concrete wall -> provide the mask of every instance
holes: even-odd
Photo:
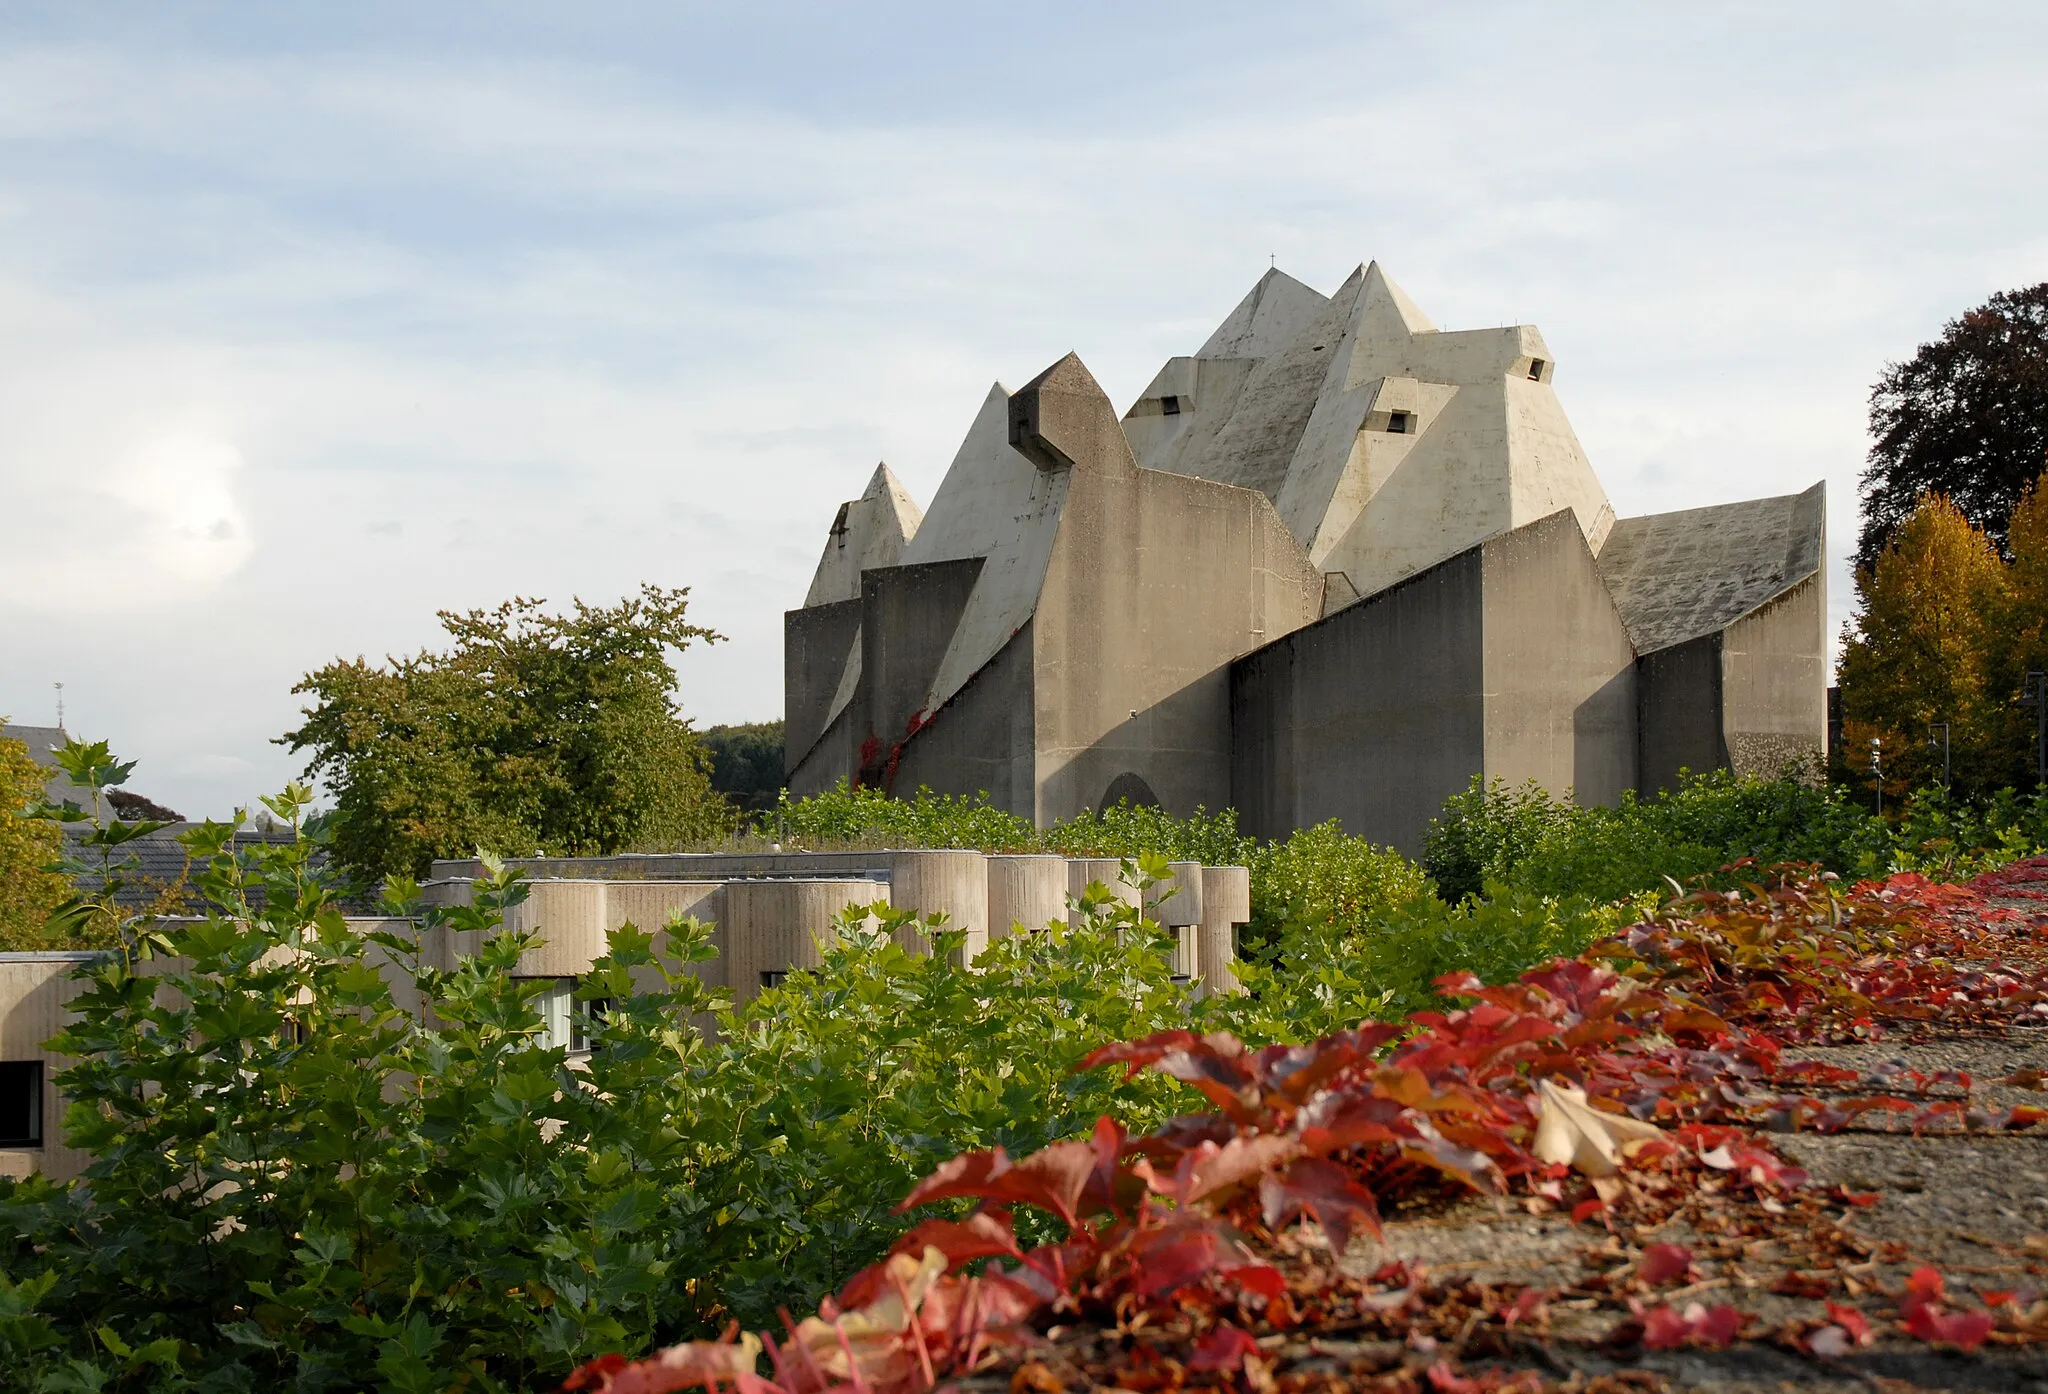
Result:
[[[793,773],[802,765],[836,715],[834,703],[850,664],[859,661],[863,601],[855,599],[785,612],[785,769]],[[830,778],[820,787],[830,787]]]
[[[1826,599],[1823,573],[1818,572],[1724,630],[1720,644],[1723,730],[1729,765],[1738,774],[1775,778],[1792,765],[1803,766],[1810,777],[1818,777],[1825,756],[1827,729]]]
[[[1638,788],[1645,793],[1678,787],[1680,771],[1702,773],[1727,766],[1727,753],[1722,732],[1722,636],[1715,632],[1642,657],[1637,666],[1639,766]]]
[[[862,574],[861,682],[853,704],[858,713],[854,730],[861,740],[862,783],[883,785],[895,752],[925,723],[927,695],[983,565],[979,558],[964,559],[868,570]]]
[[[1295,829],[1336,817],[1347,832],[1417,854],[1429,819],[1484,766],[1486,705],[1483,561],[1477,548],[1281,639],[1231,666],[1232,792],[1243,830],[1259,837],[1280,837]]]
[[[1098,807],[1119,777],[1135,775],[1172,814],[1186,815],[1200,805],[1219,809],[1229,801],[1229,660],[1314,620],[1321,608],[1322,580],[1264,496],[1252,491],[1137,467],[1109,402],[1078,360],[1069,357],[1011,399],[1012,438],[1045,468],[1069,471],[1066,502],[1033,622],[1038,822],[1042,825]]]
[[[1485,732],[1484,776],[1518,786],[1532,779],[1559,797],[1574,791],[1580,804],[1613,803],[1636,782],[1637,722],[1634,652],[1573,513],[1562,511],[1483,544]]]
[[[1034,817],[1036,807],[1034,733],[1034,625],[1028,620],[1023,629],[943,705],[936,717],[903,746],[890,787],[908,794],[923,786],[941,794],[987,795],[994,805],[1028,819]]]

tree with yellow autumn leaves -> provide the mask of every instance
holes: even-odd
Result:
[[[1990,533],[1976,526],[1944,495],[1926,493],[1875,559],[1856,573],[1859,612],[1846,631],[1840,667],[1844,756],[1853,774],[1865,773],[1872,737],[1882,741],[1886,793],[1892,795],[1941,783],[1943,754],[1935,729],[1946,722],[1953,791],[1967,795],[1985,795],[2001,788],[2031,789],[2035,781],[2035,714],[2020,705],[2026,674],[2048,667],[2048,474],[2044,474],[2005,521],[2006,556]]]

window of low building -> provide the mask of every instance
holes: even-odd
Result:
[[[43,1061],[0,1061],[0,1148],[34,1148],[43,1146]]]

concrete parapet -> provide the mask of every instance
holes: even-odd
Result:
[[[1068,861],[1068,893],[1078,900],[1090,883],[1099,882],[1108,887],[1116,898],[1136,908],[1141,903],[1139,890],[1122,880],[1121,860],[1116,858],[1073,858]]]
[[[887,898],[888,888],[871,880],[788,880],[735,881],[726,885],[723,927],[727,980],[737,1006],[746,1004],[783,971],[821,966],[823,946],[834,941],[836,917],[848,906],[867,905]]]
[[[1048,854],[994,855],[987,857],[988,899],[986,922],[990,940],[1002,938],[1018,930],[1037,931],[1056,921],[1064,923],[1068,917],[1069,864],[1066,858]]]
[[[910,909],[924,915],[945,914],[947,928],[963,930],[969,935],[963,958],[970,963],[987,943],[989,931],[989,858],[978,851],[936,850],[894,852],[887,900],[898,909]],[[927,947],[922,936],[906,930],[905,949],[922,953]]]
[[[605,928],[608,933],[629,922],[654,935],[657,953],[669,952],[664,928],[672,917],[685,915],[714,925],[712,942],[719,955],[716,959],[689,965],[689,971],[711,988],[727,986],[723,919],[726,883],[722,881],[608,881],[605,890]],[[652,969],[634,973],[641,990],[650,990],[656,985]]]
[[[1236,961],[1236,926],[1248,924],[1251,917],[1249,869],[1245,867],[1205,867],[1202,871],[1204,916],[1197,931],[1196,969],[1203,980],[1205,994],[1239,992],[1241,986],[1230,966]]]

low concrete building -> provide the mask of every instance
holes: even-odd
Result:
[[[1477,774],[1601,802],[1715,767],[1770,774],[1819,756],[1826,739],[1823,490],[1683,513],[1617,520],[1555,394],[1555,358],[1534,327],[1441,332],[1376,265],[1359,268],[1331,298],[1270,271],[1193,356],[1171,359],[1122,418],[1071,354],[1014,394],[992,387],[925,515],[884,466],[837,515],[806,604],[786,616],[787,771],[797,795],[850,783],[977,794],[1043,825],[1123,798],[1180,812],[1234,805],[1246,830],[1270,836],[1335,817],[1349,830],[1415,853],[1443,800]]]
[[[1045,855],[993,856],[974,851],[908,850],[842,853],[678,854],[515,861],[530,881],[530,896],[506,914],[505,927],[533,933],[541,941],[516,964],[513,976],[546,982],[539,999],[548,1044],[583,1050],[575,986],[607,948],[607,934],[629,922],[658,934],[677,915],[709,923],[717,957],[690,967],[701,980],[744,1004],[791,971],[818,966],[845,912],[884,903],[936,917],[966,933],[963,959],[970,960],[994,941],[1067,919],[1072,900],[1097,880],[1117,888],[1119,863]],[[0,1177],[39,1171],[60,1180],[77,1175],[90,1159],[64,1144],[61,1124],[65,1103],[55,1079],[69,1063],[47,1047],[67,1023],[78,969],[101,956],[90,952],[0,954]],[[1251,919],[1248,869],[1173,862],[1169,879],[1153,889],[1145,912],[1173,935],[1172,971],[1200,993],[1234,992],[1237,931]],[[438,861],[421,891],[430,904],[467,904],[484,869],[477,862]],[[477,949],[473,935],[439,931],[418,946],[429,965],[448,969]],[[368,956],[386,975],[401,1009],[425,1015],[411,980],[375,945]],[[351,917],[351,928],[408,937],[420,931],[414,921]],[[152,971],[172,971],[179,963],[153,959]],[[929,947],[914,935],[903,946],[920,953]],[[1138,892],[1120,887],[1134,905]]]

